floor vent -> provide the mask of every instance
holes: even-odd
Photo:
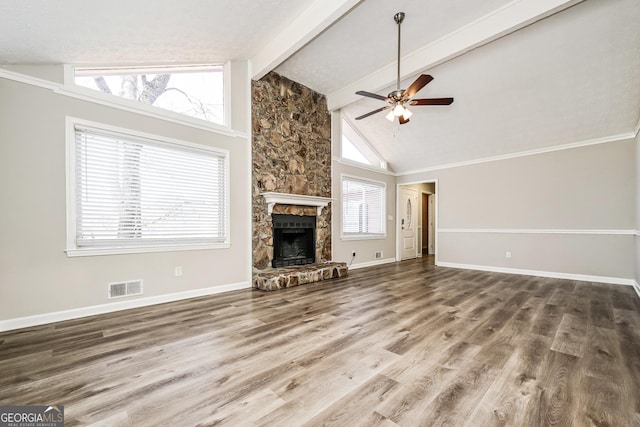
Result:
[[[135,280],[133,281],[114,283],[110,283],[109,285],[108,298],[117,298],[143,294],[143,280]]]
[[[375,254],[375,259],[381,259],[383,256],[383,252],[381,251],[376,251]]]

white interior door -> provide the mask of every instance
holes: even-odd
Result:
[[[409,259],[417,257],[418,225],[418,193],[415,189],[400,187],[398,203],[398,216],[400,223],[399,242],[399,246],[402,260]]]

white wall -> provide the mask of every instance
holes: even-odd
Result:
[[[215,292],[215,288],[250,287],[250,145],[247,133],[250,121],[249,75],[246,62],[232,65],[232,100],[233,110],[232,125],[243,136],[230,136],[142,115],[56,93],[49,89],[18,82],[0,76],[0,198],[2,205],[0,212],[0,330],[43,322],[48,314],[69,310],[67,318],[87,312],[87,308],[112,303],[107,298],[107,283],[136,279],[144,279],[144,296],[130,298],[143,304],[146,299],[182,293]],[[66,196],[65,177],[65,116],[70,116],[119,127],[225,149],[230,151],[230,185],[231,249],[183,251],[69,258],[65,253]],[[183,277],[174,277],[174,266],[182,266]],[[49,68],[39,76],[51,74]]]
[[[635,214],[636,187],[630,184],[636,180],[636,152],[633,138],[615,142],[427,172],[397,177],[399,184],[438,180],[438,257],[440,265],[469,265],[497,269],[510,269],[592,276],[628,283],[636,276],[635,245],[632,230],[637,228]],[[542,234],[531,233],[532,230],[548,230]],[[508,250],[512,253],[511,259],[504,256]],[[574,230],[575,234],[568,234],[565,230]],[[498,230],[511,230],[507,234]]]

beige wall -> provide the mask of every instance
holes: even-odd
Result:
[[[64,84],[64,67],[57,65],[4,65],[0,67],[8,71],[22,74],[59,84]]]
[[[111,282],[144,279],[144,298],[235,284],[249,286],[250,282],[250,182],[250,165],[249,138],[233,137],[161,120],[57,94],[50,90],[0,78],[0,198],[3,207],[0,211],[0,321],[107,304],[107,285]],[[65,116],[70,116],[115,126],[230,150],[231,248],[225,249],[96,256],[70,258],[66,256]],[[239,63],[234,66],[233,123],[237,130],[246,132],[249,121],[248,64]],[[174,277],[174,266],[182,266],[183,277]]]
[[[398,177],[398,183],[412,183],[438,179],[438,262],[618,278],[629,280],[635,277],[634,238],[628,231],[636,228],[635,186],[630,184],[636,180],[636,153],[633,139],[615,142],[422,173]],[[479,232],[487,229],[544,230],[586,230],[584,234],[534,234],[519,232],[505,234],[501,233]],[[594,234],[603,230],[625,230],[627,234]],[[512,252],[512,259],[505,258],[506,251]]]
[[[635,231],[636,229],[635,244],[635,281],[640,287],[640,236],[638,235],[640,232],[640,132],[636,133],[635,154],[635,158],[636,174],[635,178],[636,202],[635,208],[636,220],[636,224]]]
[[[332,169],[332,232],[333,236],[332,245],[333,260],[351,263],[355,267],[362,265],[395,259],[395,216],[396,194],[395,176],[382,173],[343,163],[339,161],[341,136],[340,126],[341,120],[338,112],[333,112],[332,117],[332,150],[333,154]],[[386,183],[386,214],[393,216],[393,220],[386,220],[386,237],[381,239],[351,240],[344,240],[341,236],[342,222],[341,179],[342,175]],[[383,251],[382,260],[374,258],[377,251]],[[352,260],[352,250],[356,250],[356,257]]]

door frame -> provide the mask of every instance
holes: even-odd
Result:
[[[399,195],[401,187],[427,183],[433,183],[434,185],[435,206],[433,214],[434,216],[434,223],[435,265],[438,265],[439,241],[438,243],[439,227],[439,198],[438,179],[432,179],[430,180],[425,180],[406,182],[400,184],[396,184],[395,211],[396,219],[395,223],[396,235],[396,260],[397,262],[401,261],[401,241],[402,237],[400,220],[398,216],[400,199]]]
[[[423,216],[425,209],[425,205],[424,201],[426,198],[427,211],[427,215],[426,222],[421,220],[420,240],[421,245],[420,246],[419,257],[423,256],[423,252],[425,244],[427,248],[427,255],[431,254],[429,247],[429,236],[433,234],[433,230],[430,230],[428,223],[428,211],[429,195],[432,194],[421,190],[420,195],[420,215],[422,220],[424,220]],[[425,233],[425,229],[427,233],[427,239],[426,244],[423,238]],[[435,246],[435,240],[434,242],[434,248]]]

